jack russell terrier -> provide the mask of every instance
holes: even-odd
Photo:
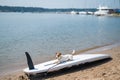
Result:
[[[71,54],[62,55],[60,52],[57,52],[56,55],[57,62],[55,63],[60,63],[68,61],[73,60],[73,55],[75,54],[75,50],[73,50]]]

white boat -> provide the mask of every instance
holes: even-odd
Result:
[[[87,12],[87,14],[92,15],[95,13],[93,12],[89,12],[91,11]]]
[[[71,10],[70,14],[80,14],[78,12],[72,11]]]
[[[72,14],[76,14],[76,12],[74,11],[69,12]]]
[[[88,14],[86,13],[88,12],[82,11],[80,12],[79,13],[79,14],[84,15]]]
[[[57,64],[55,62],[58,60],[53,60],[46,62],[35,65],[34,66],[30,56],[28,52],[26,52],[26,55],[28,64],[28,68],[26,68],[23,70],[26,74],[31,75],[46,73],[61,70],[59,69],[67,68],[78,65],[92,62],[108,58],[110,58],[110,55],[106,54],[83,54],[75,55],[73,56],[73,60],[68,61]]]
[[[109,8],[105,6],[98,6],[100,7],[96,9],[98,9],[98,11],[94,12],[94,15],[101,16],[108,15],[109,11]]]

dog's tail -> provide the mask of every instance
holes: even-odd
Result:
[[[75,50],[73,50],[72,53],[73,56],[75,54]]]

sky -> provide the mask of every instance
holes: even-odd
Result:
[[[100,5],[103,6],[107,6],[111,8],[120,8],[120,0],[0,0],[0,5],[5,6],[19,6],[32,7],[36,7],[51,8],[96,8]]]

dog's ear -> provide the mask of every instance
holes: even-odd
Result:
[[[59,55],[62,55],[62,53],[59,53]]]
[[[60,53],[59,52],[57,56],[59,57],[63,54]]]

